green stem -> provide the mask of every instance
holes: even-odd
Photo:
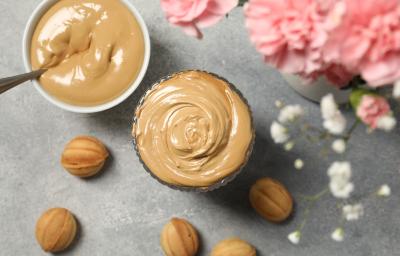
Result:
[[[318,128],[307,123],[306,122],[303,126],[303,131],[306,132],[307,130],[311,130],[311,131],[321,134],[323,134],[327,133],[325,131]]]
[[[345,223],[345,219],[342,213],[340,214],[341,218],[340,216],[339,226],[340,228],[344,228],[343,227]]]
[[[311,196],[307,196],[301,195],[302,199],[308,201],[316,201],[318,200],[323,196],[329,192],[329,188],[326,188],[320,192],[316,194]]]
[[[305,138],[309,141],[313,143],[315,143],[320,142],[320,141],[329,139],[332,136],[327,132],[325,131],[306,123],[302,126],[301,131],[302,133]],[[312,133],[316,133],[316,135],[313,135],[306,132],[311,131]]]
[[[299,224],[298,231],[300,231],[301,232],[305,226],[307,222],[311,209],[314,205],[315,201],[311,201],[313,202],[310,202],[306,209],[304,213],[304,218],[300,225]]]
[[[337,138],[341,138],[345,140],[347,143],[350,139],[352,134],[355,130],[360,122],[361,121],[357,119],[353,124],[349,130],[346,135],[342,136],[339,135],[339,136],[332,135],[329,133],[325,131],[311,125],[307,124],[303,125],[303,126],[301,129],[302,132],[306,134],[307,130],[314,132],[318,134],[318,137],[316,137],[320,140],[330,139],[331,137],[332,136]],[[309,135],[307,134],[307,136],[311,136]]]
[[[337,206],[338,210],[339,208],[340,213],[340,217],[338,222],[338,226],[339,228],[343,228],[345,223],[345,219],[342,213],[342,209],[344,204],[342,203],[338,203]]]
[[[299,224],[298,231],[300,231],[300,233],[306,224],[307,223],[310,212],[316,202],[322,197],[329,192],[329,188],[327,188],[312,196],[302,196],[303,199],[309,201],[309,203],[306,208],[304,214],[304,218],[300,225]]]
[[[347,142],[350,140],[352,134],[355,130],[360,122],[361,121],[357,119],[353,124],[348,132],[344,137],[343,139]]]

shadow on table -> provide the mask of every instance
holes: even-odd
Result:
[[[257,215],[250,205],[248,198],[249,191],[252,185],[259,179],[265,177],[271,177],[276,179],[285,184],[290,175],[290,172],[282,171],[282,167],[278,164],[289,161],[286,159],[281,159],[286,157],[286,154],[275,155],[282,151],[280,147],[274,144],[272,140],[265,138],[265,132],[261,132],[257,131],[255,143],[252,155],[249,160],[248,164],[236,178],[226,186],[203,195],[214,203],[229,208],[233,213],[238,215],[242,218],[251,219],[255,221],[261,222],[265,221],[261,217]],[[286,225],[291,221],[292,217],[291,216],[288,220],[278,225]]]
[[[154,83],[163,77],[174,72],[179,71],[179,60],[175,58],[171,51],[154,38],[152,38],[152,51],[148,70],[142,82],[131,96],[118,106],[106,111],[94,114],[88,116],[89,121],[107,128],[108,129],[120,132],[121,136],[129,136],[134,112],[138,103],[145,93],[151,86]]]

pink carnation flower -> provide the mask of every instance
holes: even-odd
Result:
[[[229,12],[238,5],[238,0],[161,0],[161,6],[169,22],[182,28],[188,35],[201,38],[202,34],[199,28],[204,28],[209,27],[217,23]]]
[[[286,73],[291,73],[299,75],[308,80],[313,80],[322,75],[326,75],[329,80],[339,86],[344,86],[353,76],[345,69],[339,65],[333,64],[325,61],[323,57],[323,47],[327,39],[328,35],[325,25],[325,21],[329,10],[334,4],[335,0],[250,0],[244,7],[246,19],[246,25],[250,33],[251,40],[255,45],[259,52],[263,54],[266,62]]]
[[[333,19],[328,19],[331,23],[332,30],[324,52],[325,60],[329,62],[333,61],[344,65],[353,72],[361,74],[362,76],[371,86],[376,87],[392,83],[400,78],[400,6],[398,0],[342,0],[337,2],[336,7],[332,9]]]
[[[375,130],[377,128],[379,119],[386,116],[390,113],[390,107],[388,103],[385,98],[378,96],[368,95],[364,95],[361,99],[359,106],[357,108],[357,116],[366,124]]]

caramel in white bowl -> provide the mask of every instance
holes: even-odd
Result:
[[[150,41],[148,31],[144,22],[137,10],[127,0],[67,0],[59,1],[42,1],[29,20],[24,36],[24,63],[27,71],[43,68],[48,68],[47,72],[38,80],[33,81],[35,88],[47,99],[54,104],[62,108],[73,112],[88,113],[98,112],[114,107],[131,95],[143,79],[148,66],[150,55]]]

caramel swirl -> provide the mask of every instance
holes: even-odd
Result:
[[[136,121],[133,132],[138,150],[142,159],[152,173],[165,182],[175,185],[194,187],[205,187],[214,184],[238,170],[247,159],[249,148],[253,138],[253,134],[250,113],[248,107],[242,100],[238,94],[231,89],[227,82],[205,72],[195,71],[187,71],[174,75],[169,79],[160,83],[146,95],[142,104],[136,111]]]
[[[109,102],[118,97],[128,89],[138,76],[144,62],[144,54],[145,50],[144,35],[136,18],[120,0],[63,0],[55,3],[43,16],[35,29],[31,44],[31,61],[33,69],[48,68],[47,72],[42,75],[39,81],[43,89],[47,91],[50,95],[66,103],[78,106],[95,106]]]

